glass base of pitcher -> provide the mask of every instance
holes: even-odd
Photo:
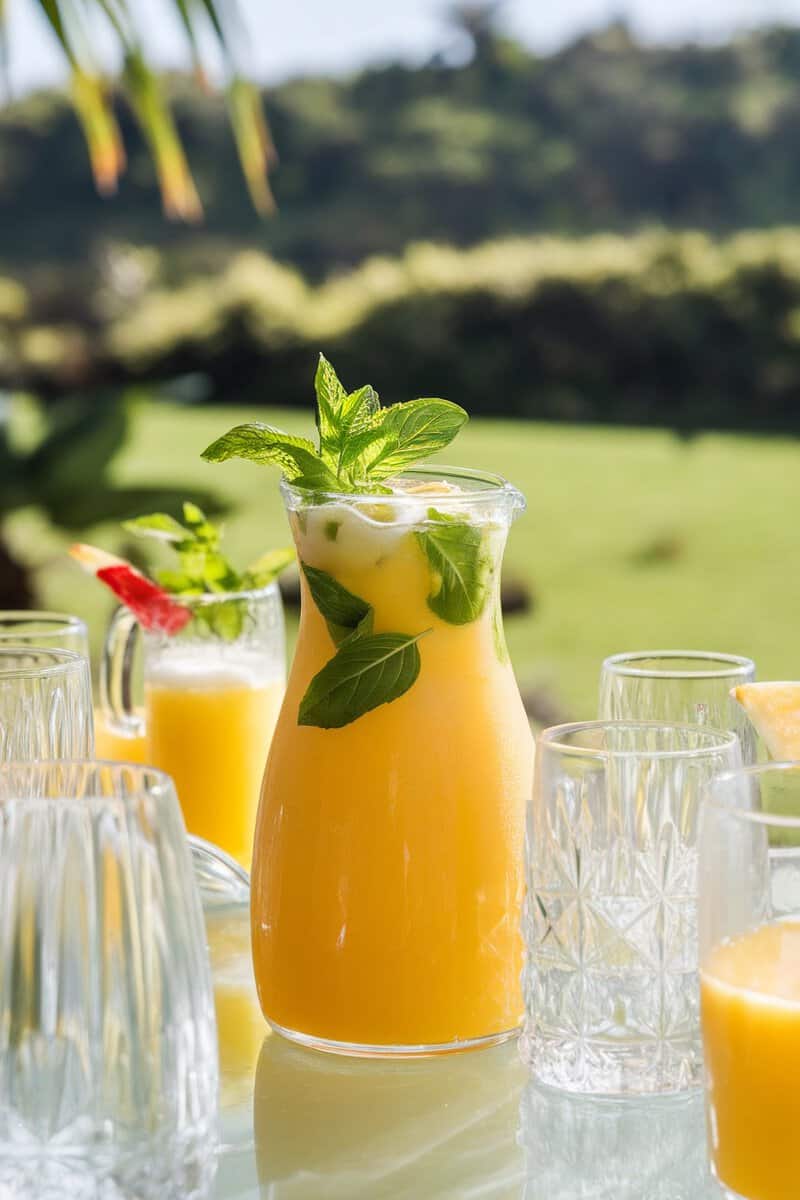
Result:
[[[374,1045],[353,1043],[326,1039],[287,1029],[268,1018],[268,1023],[273,1031],[294,1044],[325,1053],[362,1058],[399,1059],[441,1056],[474,1051],[492,1047],[517,1037],[521,1031],[519,1026],[499,1033],[471,1039],[457,1040],[447,1043],[424,1044]]]

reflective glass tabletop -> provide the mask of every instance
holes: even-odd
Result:
[[[578,1099],[533,1086],[513,1043],[464,1055],[394,1063],[340,1058],[303,1050],[268,1032],[260,1013],[252,979],[247,907],[231,907],[206,914],[215,980],[221,1055],[221,1142],[213,1184],[202,1195],[217,1200],[515,1200],[720,1200],[722,1190],[710,1179],[706,1165],[702,1095],[626,1102]]]

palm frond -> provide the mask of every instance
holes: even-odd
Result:
[[[88,74],[77,66],[72,70],[71,88],[73,103],[79,118],[87,144],[92,170],[98,191],[105,195],[116,192],[119,177],[127,166],[124,145],[104,80]]]
[[[36,0],[71,68],[73,101],[84,133],[98,190],[104,193],[114,191],[125,164],[125,154],[108,86],[94,62],[92,50],[93,20],[98,16],[105,20],[120,47],[123,59],[123,79],[137,120],[154,161],[166,215],[189,221],[200,220],[203,210],[175,121],[158,78],[147,59],[129,0]],[[275,209],[267,174],[276,157],[258,91],[241,68],[242,47],[247,44],[238,0],[161,0],[165,4],[172,4],[186,36],[196,77],[204,87],[208,84],[197,23],[204,18],[217,42],[225,64],[228,112],[241,166],[254,207],[263,216]],[[2,18],[7,0],[0,0],[0,60],[2,56]]]
[[[126,57],[124,75],[138,122],[148,143],[156,168],[166,215],[192,222],[202,219],[202,206],[173,117],[165,100],[158,78],[138,50],[131,50]]]
[[[39,6],[56,37],[71,67],[71,88],[73,101],[86,141],[96,185],[101,194],[113,193],[116,189],[119,177],[125,166],[125,155],[121,135],[104,80],[81,64],[62,13],[56,0],[39,0]]]
[[[240,76],[234,76],[228,86],[228,102],[230,118],[240,161],[253,205],[260,216],[274,213],[276,206],[269,182],[269,168],[277,157],[265,118],[260,96],[256,87],[248,80]]]
[[[274,213],[276,206],[269,182],[269,170],[277,158],[258,91],[251,81],[245,77],[240,63],[241,47],[247,43],[241,11],[236,0],[223,0],[224,8],[213,0],[196,0],[197,5],[203,9],[215,33],[227,65],[229,77],[227,91],[229,116],[242,169],[253,205],[260,216]]]
[[[195,76],[199,84],[204,90],[208,90],[209,84],[207,73],[202,58],[195,24],[192,18],[192,7],[191,0],[174,0],[175,5],[179,18],[184,30],[191,55]]]

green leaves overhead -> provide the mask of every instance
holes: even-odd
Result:
[[[415,536],[431,567],[433,587],[428,597],[428,606],[441,619],[452,624],[466,624],[478,618],[485,607],[491,584],[492,558],[485,548],[481,528],[456,516],[445,514],[431,508],[428,512],[426,527],[416,532]]]
[[[175,122],[160,81],[145,56],[137,7],[132,0],[93,0],[92,4],[78,5],[69,0],[37,0],[71,72],[73,101],[85,135],[97,188],[102,194],[115,191],[126,161],[109,82],[96,71],[96,45],[109,38],[122,50],[123,80],[156,169],[166,214],[190,221],[202,217],[202,207]],[[239,0],[167,0],[183,30],[199,83],[206,88],[210,86],[201,51],[210,44],[218,53],[224,66],[230,120],[243,172],[254,207],[263,215],[275,208],[266,174],[274,155],[257,88],[242,75],[233,47],[245,45]],[[0,19],[4,1],[0,0]]]
[[[337,653],[312,680],[299,707],[298,724],[328,729],[341,728],[381,705],[392,702],[404,694],[417,679],[420,668],[420,656],[417,643],[422,634],[410,636],[393,632],[351,637],[341,645]]]
[[[449,445],[469,416],[460,406],[439,398],[419,399],[382,409],[376,391],[368,384],[348,394],[328,360],[321,354],[315,377],[316,411],[319,445],[262,424],[238,425],[203,451],[205,460],[219,462],[235,456],[280,467],[286,479],[302,489],[341,493],[387,493],[384,482]]]

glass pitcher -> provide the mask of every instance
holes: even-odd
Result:
[[[354,1055],[413,1055],[450,1051],[503,1040],[516,1032],[522,1015],[520,910],[523,890],[524,820],[532,773],[532,736],[505,646],[500,608],[500,566],[509,524],[525,504],[519,492],[500,478],[461,469],[408,471],[389,496],[320,495],[282,486],[301,565],[302,608],[297,648],[264,779],[254,850],[251,904],[255,971],[263,1013],[277,1031],[303,1044]],[[404,693],[333,729],[299,723],[301,701],[314,677],[331,661],[342,633],[329,602],[327,624],[317,604],[325,585],[336,600],[348,596],[340,620],[362,611],[375,633],[418,634],[419,674]],[[386,674],[374,682],[378,693],[391,694],[397,663],[387,659]]]
[[[135,641],[141,629],[127,608],[118,608],[109,625],[100,676],[101,719],[104,735],[113,735],[120,750],[139,738],[139,755],[174,778],[188,831],[222,848],[245,866],[249,866],[260,784],[285,685],[285,634],[281,601],[277,583],[247,592],[180,597],[192,609],[192,618],[180,633],[172,636],[160,631],[142,631],[144,678],[144,709],[137,709],[133,702],[133,670]],[[98,753],[118,757],[103,737],[98,739]]]

